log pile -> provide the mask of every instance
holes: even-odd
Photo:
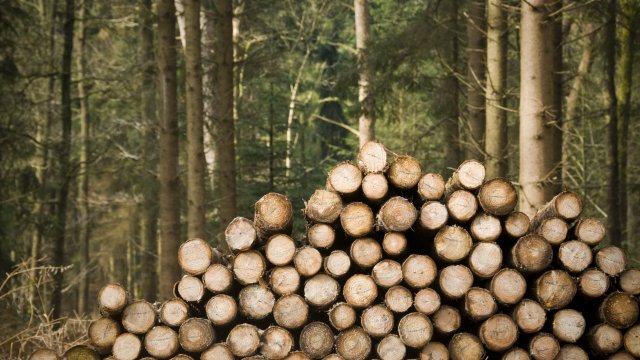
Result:
[[[253,220],[237,217],[226,227],[225,240],[233,254],[222,256],[201,239],[190,239],[179,248],[178,261],[185,275],[175,287],[175,298],[158,305],[132,299],[123,287],[111,283],[98,294],[101,317],[88,328],[91,345],[104,358],[126,360],[139,358],[170,359],[386,359],[585,359],[594,358],[629,359],[640,357],[640,334],[638,296],[640,292],[640,270],[627,269],[627,254],[617,246],[601,246],[606,230],[598,218],[582,217],[583,201],[575,192],[561,192],[531,218],[515,210],[518,195],[513,183],[501,178],[486,180],[482,162],[464,161],[446,182],[439,174],[424,173],[419,162],[411,156],[391,156],[381,144],[372,141],[362,146],[356,164],[345,162],[334,167],[328,175],[325,189],[317,189],[305,203],[306,239],[291,237],[294,210],[287,196],[269,192],[257,202]]]

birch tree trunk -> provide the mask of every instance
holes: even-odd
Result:
[[[468,85],[467,94],[467,131],[466,158],[481,160],[485,157],[483,155],[485,128],[485,95],[483,89],[485,85],[486,53],[486,40],[485,33],[486,29],[485,12],[485,0],[471,0],[468,5],[467,34],[468,71],[467,78]]]
[[[359,140],[360,146],[367,142],[375,139],[375,107],[373,89],[373,70],[368,47],[370,34],[370,20],[368,10],[368,0],[354,0],[356,41],[357,57],[357,63],[359,78],[359,98],[360,109],[359,124]]]

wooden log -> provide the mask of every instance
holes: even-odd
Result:
[[[419,289],[424,288],[432,284],[436,277],[437,273],[437,266],[433,259],[426,255],[411,254],[402,264],[402,272],[405,283],[410,287]]]
[[[556,360],[589,360],[589,356],[585,350],[578,346],[573,344],[565,344],[561,346],[560,351],[555,359]]]
[[[490,290],[494,297],[500,304],[509,305],[513,305],[519,302],[525,294],[527,289],[527,284],[523,276],[516,270],[508,268],[504,268],[494,275],[490,283]]]
[[[255,354],[260,344],[260,337],[258,329],[253,325],[244,323],[235,326],[230,331],[226,339],[226,344],[233,355],[239,357],[246,357]]]
[[[295,352],[291,352],[285,359],[286,360],[310,360],[310,359],[307,355],[302,352],[298,351],[293,351]]]
[[[306,323],[309,315],[309,307],[302,297],[296,294],[284,295],[276,301],[273,310],[273,316],[275,321],[278,325],[287,329],[295,329],[300,327]]]
[[[467,160],[460,164],[449,179],[446,184],[445,194],[449,194],[456,190],[463,189],[472,191],[478,189],[483,184],[486,174],[484,165],[480,162],[476,160]]]
[[[325,274],[318,274],[306,281],[304,288],[304,296],[306,301],[311,305],[318,308],[326,308],[332,305],[336,300],[340,293],[340,285],[335,279]]]
[[[588,297],[594,298],[602,296],[609,288],[609,277],[605,273],[600,270],[596,268],[592,268],[586,270],[582,273],[578,279],[578,286],[580,293]]]
[[[402,267],[401,264],[393,260],[386,259],[377,263],[373,268],[372,273],[372,277],[375,282],[379,286],[383,288],[388,288],[397,285],[401,283],[403,279]]]
[[[460,312],[457,308],[447,305],[441,305],[437,311],[432,315],[433,327],[437,332],[441,334],[448,335],[453,333],[459,329],[462,324],[462,318]]]
[[[566,307],[573,299],[577,291],[577,286],[575,281],[565,270],[549,270],[535,280],[534,291],[538,302],[546,309],[558,309]]]
[[[260,352],[265,359],[284,359],[290,352],[293,348],[294,344],[294,339],[291,333],[282,327],[274,326],[269,326],[264,332],[261,337]]]
[[[472,334],[464,332],[453,335],[449,343],[448,349],[451,360],[481,360],[485,358],[485,350],[479,338]]]
[[[525,235],[529,232],[530,226],[530,218],[525,214],[521,212],[513,212],[508,215],[504,221],[503,227],[506,234],[513,238],[519,238]]]
[[[259,284],[252,285],[249,285],[243,288],[240,292],[238,298],[239,307],[242,314],[246,316],[247,318],[257,320],[264,319],[272,313],[275,302],[275,296],[267,287]]]
[[[385,253],[391,256],[398,256],[405,252],[407,245],[407,241],[406,237],[403,233],[393,232],[387,232],[384,236],[382,243],[382,247]]]
[[[149,331],[157,322],[156,310],[152,304],[144,300],[137,300],[126,306],[122,314],[121,322],[125,330],[134,334],[143,334]]]
[[[330,172],[328,176],[328,181],[333,189],[340,194],[347,196],[355,194],[360,189],[362,182],[362,172],[354,165],[348,162],[344,162],[334,167]]]
[[[542,220],[533,231],[538,234],[547,240],[550,244],[554,245],[558,245],[562,243],[566,238],[569,228],[567,223],[563,219],[556,217],[551,217]]]
[[[205,351],[215,340],[215,332],[210,321],[208,319],[198,318],[190,318],[180,326],[178,336],[180,345],[184,351],[193,353]]]
[[[546,333],[539,333],[530,340],[529,345],[529,352],[531,356],[534,360],[554,360],[560,351],[560,344],[557,339],[550,334]]]
[[[194,360],[193,357],[190,356],[185,354],[177,354],[177,355],[171,358],[171,360]],[[249,360],[253,360],[254,359],[248,358],[245,359]]]
[[[546,310],[536,301],[528,299],[524,299],[515,306],[512,316],[515,322],[521,331],[526,334],[531,334],[539,332],[544,326],[546,322]]]
[[[637,358],[633,356],[632,355],[625,351],[620,351],[618,352],[613,354],[608,357],[607,360],[633,360]]]
[[[407,155],[403,155],[396,158],[390,165],[387,174],[389,181],[392,185],[401,190],[408,190],[414,188],[418,183],[422,174],[422,169],[420,164],[416,158]]]
[[[225,294],[218,294],[209,299],[205,306],[205,311],[208,319],[216,326],[223,326],[232,323],[236,318],[238,310],[238,306],[234,298]]]
[[[121,333],[116,339],[112,348],[112,354],[116,359],[121,360],[135,360],[140,356],[142,348],[142,343],[139,337],[133,334],[129,333]]]
[[[55,351],[54,351],[50,349],[42,348],[38,348],[40,349],[37,349],[31,353],[28,359],[31,360],[56,360],[60,359]]]
[[[345,360],[340,355],[336,354],[330,354],[323,358],[323,360]]]
[[[274,293],[281,296],[291,294],[297,292],[300,286],[300,275],[294,267],[290,266],[286,266],[282,267],[277,267],[273,269],[270,275],[269,282],[271,288]]]
[[[504,216],[513,212],[517,203],[517,192],[513,184],[508,180],[501,178],[496,178],[483,183],[478,192],[478,200],[483,210],[488,213],[495,216]]]
[[[341,302],[334,305],[329,311],[329,322],[336,330],[341,331],[345,330],[351,327],[355,324],[356,320],[356,312],[351,306],[343,302]]]
[[[422,349],[420,353],[420,360],[449,360],[449,351],[443,343],[439,342],[431,341],[424,347]]]
[[[310,227],[307,233],[307,238],[310,245],[316,248],[327,249],[331,248],[335,242],[336,236],[335,230],[330,226],[326,224],[318,223]]]
[[[347,330],[340,332],[336,340],[336,353],[346,360],[363,360],[367,359],[371,351],[372,344],[371,339],[362,328],[356,326]]]
[[[452,263],[458,262],[466,258],[471,250],[473,243],[472,239],[468,232],[462,227],[454,225],[455,226],[445,226],[437,233],[434,239],[434,246],[436,254],[441,261]]]
[[[552,217],[558,217],[564,220],[570,221],[577,218],[582,211],[583,206],[581,197],[576,193],[569,191],[563,191],[537,211],[532,221],[532,228],[536,229],[542,220]]]
[[[375,141],[369,141],[360,148],[358,155],[358,166],[362,172],[367,174],[372,173],[383,173],[387,168],[387,154],[384,145]]]
[[[230,291],[233,285],[233,274],[229,268],[222,264],[217,263],[209,266],[205,272],[202,277],[202,281],[206,289],[210,291],[215,294],[220,293],[226,293]]]
[[[577,239],[583,242],[592,247],[598,245],[604,238],[606,234],[606,230],[604,226],[601,221],[596,218],[590,217],[586,217],[581,219],[580,219],[574,228],[574,233]]]
[[[285,234],[277,234],[270,237],[265,246],[264,250],[266,259],[272,264],[276,266],[283,266],[289,264],[293,259],[296,252],[296,245],[294,240],[289,236]]]
[[[558,250],[558,259],[562,267],[566,270],[572,273],[580,273],[586,269],[592,263],[593,255],[590,247],[583,242],[575,240],[562,242]]]
[[[254,221],[253,222],[258,235],[261,239],[265,239],[272,235],[279,233],[289,234],[292,228],[293,214],[293,209],[291,201],[284,195],[272,192],[261,197],[255,205]]]
[[[445,205],[437,201],[427,201],[421,207],[417,223],[419,228],[429,231],[435,231],[440,229],[445,226],[449,218],[449,214],[447,209]]]
[[[341,226],[347,235],[356,238],[363,237],[370,233],[373,229],[374,223],[374,214],[369,206],[361,202],[351,202],[342,209],[340,216]]]
[[[180,346],[178,333],[169,327],[167,326],[154,326],[144,337],[144,347],[147,353],[153,357],[159,359],[167,359],[174,355],[178,350]]]
[[[471,192],[464,190],[457,190],[447,197],[446,206],[451,219],[459,223],[466,223],[477,213],[478,205],[476,198]]]
[[[343,207],[343,202],[341,196],[335,192],[319,189],[314,192],[305,205],[305,214],[308,219],[313,222],[330,224],[335,222],[338,218]]]
[[[394,324],[394,318],[393,313],[384,305],[378,304],[367,308],[363,311],[360,319],[363,330],[373,338],[381,338],[386,336],[393,330]]]
[[[435,201],[439,200],[443,197],[445,189],[445,183],[443,178],[440,174],[434,173],[425,173],[420,179],[418,183],[418,194],[423,201]]]
[[[120,328],[118,322],[109,318],[103,317],[91,322],[88,329],[88,336],[89,342],[99,354],[107,354],[111,352],[111,349],[117,337],[120,333]],[[45,358],[46,352],[43,351],[39,358]]]
[[[226,343],[216,343],[211,346],[200,355],[200,360],[235,360],[234,356],[230,350]]]
[[[470,233],[473,238],[477,241],[485,241],[492,242],[496,241],[502,232],[502,228],[500,220],[496,217],[492,215],[485,213],[478,213],[473,219],[470,226]]]
[[[91,348],[87,346],[83,345],[76,345],[67,350],[62,357],[63,360],[99,360],[100,356]]]
[[[487,319],[497,312],[498,308],[496,301],[488,290],[477,287],[473,287],[464,295],[464,309],[466,314],[475,321],[481,321]]]
[[[640,311],[637,299],[633,295],[621,292],[615,292],[610,294],[604,299],[599,308],[599,316],[602,321],[618,329],[625,329],[635,324],[638,320],[638,316]]]
[[[399,322],[397,331],[401,340],[406,346],[417,349],[423,347],[431,340],[433,333],[433,325],[427,316],[421,313],[416,312],[405,315]]]
[[[391,231],[402,232],[409,230],[413,225],[417,218],[417,211],[415,207],[411,202],[404,198],[399,196],[395,196],[386,201],[382,206],[378,212],[377,218],[377,222],[380,228],[387,232]]]
[[[301,350],[311,359],[321,359],[329,354],[333,348],[334,344],[334,334],[329,326],[321,322],[313,322],[306,325],[301,332],[299,342]]]
[[[385,305],[392,311],[396,313],[404,313],[412,306],[413,302],[413,297],[411,292],[406,288],[402,286],[398,285],[399,286],[394,286],[388,289],[385,294],[384,301]]]
[[[515,347],[505,352],[501,359],[504,360],[530,360],[531,358],[528,352],[523,349],[518,347]]]
[[[571,309],[562,309],[554,314],[552,325],[553,334],[558,340],[569,343],[576,343],[583,335],[586,329],[586,321],[583,315],[578,311]]]
[[[636,269],[629,269],[620,274],[619,283],[620,289],[625,292],[634,295],[640,295],[640,270]]]
[[[628,260],[627,255],[624,250],[616,246],[610,245],[602,248],[596,253],[595,260],[597,267],[603,271],[606,274],[610,276],[617,276],[626,270]]]
[[[180,280],[177,285],[177,292],[180,298],[187,302],[200,302],[204,297],[205,293],[205,289],[204,285],[200,279],[196,277],[189,275],[184,275]]]
[[[314,276],[316,274],[321,270],[323,261],[322,256],[318,250],[312,247],[304,247],[297,250],[293,259],[293,262],[296,269],[301,276],[308,277]]]
[[[324,258],[323,266],[325,273],[333,277],[338,278],[343,276],[348,273],[351,267],[351,259],[347,253],[341,250],[334,250],[328,256]]]
[[[383,202],[387,197],[389,193],[389,185],[387,179],[383,174],[377,173],[371,173],[364,176],[362,183],[362,191],[365,198],[371,203],[377,204]]]
[[[374,238],[359,238],[352,242],[350,249],[350,256],[354,263],[358,266],[365,269],[371,268],[382,259],[382,247]]]
[[[225,230],[225,241],[231,251],[236,252],[251,250],[257,240],[257,232],[255,227],[253,221],[243,217],[236,217],[228,224]]]
[[[630,354],[636,358],[640,357],[640,325],[635,325],[628,329],[625,333],[623,337],[623,342],[625,350]]]
[[[481,279],[486,279],[490,278],[498,272],[502,268],[503,256],[501,247],[495,243],[486,242],[482,242],[474,245],[468,257],[468,266],[475,276]]]
[[[518,339],[518,328],[517,326],[510,316],[503,314],[498,314],[492,316],[483,322],[479,330],[479,337],[487,349],[497,352],[502,352],[511,348]]]
[[[214,256],[212,247],[204,240],[197,238],[192,238],[181,244],[178,250],[178,261],[179,265],[184,272],[191,275],[200,275],[204,273],[211,264]]]
[[[553,250],[551,246],[544,237],[534,234],[529,234],[517,240],[516,244],[512,248],[510,252],[510,262],[515,268],[524,273],[537,273],[542,271],[550,266],[553,260]]]
[[[599,356],[612,354],[619,350],[622,346],[623,340],[623,335],[621,331],[607,324],[598,324],[591,328],[588,334],[588,343],[593,355]]]
[[[266,262],[262,255],[258,251],[250,250],[252,251],[241,252],[234,257],[232,263],[232,269],[234,276],[239,283],[243,285],[256,284],[263,276],[266,269]]]
[[[362,274],[356,274],[352,276],[345,282],[343,290],[343,295],[346,302],[354,308],[364,308],[369,306],[376,298],[378,294],[377,286],[370,276]]]
[[[98,296],[98,304],[100,313],[104,316],[115,316],[121,313],[129,302],[129,296],[126,290],[120,285],[116,283],[109,283],[100,289]]]
[[[451,265],[442,269],[439,275],[438,282],[442,295],[451,299],[458,299],[464,296],[473,284],[474,279],[471,270],[463,265]]]
[[[381,360],[401,360],[405,358],[406,352],[406,346],[402,342],[398,336],[394,334],[389,334],[384,337],[378,344],[376,348],[376,352]]]

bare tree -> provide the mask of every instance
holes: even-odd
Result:
[[[359,138],[360,146],[367,142],[375,139],[375,107],[373,89],[373,70],[368,47],[370,34],[370,20],[368,10],[368,0],[354,0],[357,61],[358,72],[359,76],[359,102],[360,106],[359,129]]]
[[[483,88],[485,84],[486,54],[486,41],[485,0],[471,0],[468,5],[467,26],[467,39],[468,69],[467,80],[468,84],[467,95],[467,134],[468,132],[466,151],[466,157],[481,160],[483,159],[485,128],[485,96]]]

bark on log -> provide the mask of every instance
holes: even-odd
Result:
[[[571,309],[562,309],[554,314],[552,325],[553,334],[558,340],[569,343],[576,343],[583,335],[586,329],[586,321],[583,315],[578,311]]]
[[[401,190],[408,190],[414,188],[418,183],[422,174],[422,169],[420,163],[413,157],[407,155],[403,155],[396,158],[391,164],[387,172],[387,177],[392,185]]]
[[[176,353],[180,347],[178,333],[169,327],[167,326],[156,326],[149,331],[144,337],[144,347],[147,353],[157,359],[168,359]]]
[[[114,283],[110,283],[101,288],[98,294],[98,304],[100,313],[105,316],[115,316],[121,313],[128,303],[129,301],[129,296],[126,290],[121,285]]]
[[[339,194],[331,191],[319,189],[315,191],[306,203],[305,210],[306,217],[313,222],[330,224],[335,222],[338,218],[343,207],[342,199]]]
[[[449,351],[443,343],[431,341],[421,350],[420,355],[420,360],[449,360]]]
[[[392,311],[396,313],[404,313],[412,306],[413,302],[413,297],[411,291],[404,287],[399,285],[389,288],[385,294],[384,301],[385,305]]]
[[[375,282],[379,286],[383,288],[388,288],[397,285],[401,283],[403,279],[402,267],[401,264],[393,260],[386,259],[377,263],[373,268],[372,273],[372,277]]]
[[[263,276],[266,269],[266,263],[264,258],[259,252],[252,250],[248,251],[242,252],[235,256],[232,262],[232,270],[235,277],[238,282],[243,285],[256,284]]]
[[[254,221],[254,225],[260,238],[265,239],[272,235],[279,233],[289,234],[292,228],[293,214],[293,208],[290,200],[284,195],[276,193],[268,193],[258,200],[255,206]]]
[[[457,190],[447,197],[446,205],[450,218],[459,223],[466,223],[477,213],[478,205],[476,198],[471,192],[464,190]]]
[[[367,174],[372,173],[383,173],[387,168],[387,155],[385,147],[380,143],[373,141],[369,141],[360,148],[358,155],[358,166],[362,172]]]
[[[238,308],[236,301],[233,297],[225,294],[220,294],[212,297],[207,303],[205,307],[205,311],[208,319],[216,326],[222,326],[230,324],[236,319]]]
[[[513,346],[518,339],[518,328],[512,318],[504,314],[497,314],[484,321],[480,327],[479,331],[480,339],[487,349],[498,352],[502,352],[507,350]]]
[[[155,324],[157,319],[156,314],[156,310],[153,305],[144,300],[137,300],[128,305],[123,312],[121,321],[124,328],[127,331],[134,334],[143,334],[149,331]]]
[[[469,267],[475,276],[481,279],[487,279],[493,277],[502,266],[503,258],[502,250],[498,244],[484,242],[475,244],[470,253],[467,262]]]
[[[588,334],[588,340],[589,346],[594,355],[608,355],[616,352],[622,347],[623,339],[623,335],[621,331],[607,324],[598,324],[591,328]]]
[[[528,299],[524,299],[514,308],[513,315],[514,320],[522,332],[526,334],[531,334],[539,332],[544,326],[546,322],[546,311],[538,302]]]
[[[383,202],[387,197],[389,193],[389,186],[387,178],[383,174],[375,173],[371,173],[366,175],[363,179],[362,184],[362,191],[365,198],[370,202],[376,204]]]
[[[462,324],[462,318],[460,312],[457,308],[447,305],[442,305],[431,317],[435,331],[441,334],[448,335],[453,333],[459,329]]]
[[[530,226],[530,219],[525,213],[519,212],[511,212],[504,221],[504,227],[506,234],[513,238],[519,238],[525,235],[529,232]]]
[[[382,243],[382,247],[385,253],[391,256],[398,256],[405,252],[407,245],[407,241],[406,236],[402,233],[393,232],[385,233]]]
[[[328,256],[324,258],[324,262],[323,266],[325,273],[333,277],[338,278],[343,276],[348,273],[351,267],[351,259],[347,253],[341,250],[334,250]]]
[[[88,329],[88,338],[90,343],[96,350],[99,354],[106,354],[110,353],[113,345],[120,332],[119,323],[112,319],[103,317],[92,322]],[[38,359],[45,359],[46,352],[44,351],[39,355]]]
[[[369,306],[376,298],[378,294],[377,286],[370,276],[361,274],[357,274],[352,276],[345,282],[343,290],[343,295],[347,303],[355,308],[364,308]]]
[[[448,210],[445,205],[437,201],[428,201],[422,205],[419,215],[417,226],[421,229],[429,231],[435,231],[442,228],[447,223],[449,216]]]
[[[373,338],[381,338],[386,336],[393,330],[394,324],[394,318],[393,313],[384,305],[378,304],[367,308],[362,312],[360,320],[362,329]]]
[[[484,183],[480,188],[478,192],[478,200],[483,210],[488,213],[495,216],[504,216],[513,212],[518,201],[517,192],[513,184],[508,180],[500,178],[495,178]]]
[[[329,322],[336,330],[341,331],[345,330],[351,327],[355,324],[356,320],[356,312],[351,306],[344,302],[335,304],[330,310],[329,313]]]
[[[177,292],[181,299],[187,302],[200,302],[203,298],[205,294],[205,289],[204,285],[200,279],[194,276],[186,275],[179,280],[177,287]]]
[[[550,244],[542,236],[534,234],[528,234],[518,240],[511,250],[510,255],[510,262],[515,268],[524,273],[537,273],[542,271],[549,267],[553,260],[553,250]]]
[[[470,227],[470,231],[471,235],[475,240],[483,242],[493,242],[497,240],[502,233],[502,229],[500,220],[496,217],[492,215],[485,213],[480,213],[475,216],[471,223]]]
[[[376,264],[382,259],[382,247],[374,238],[359,238],[352,242],[350,249],[350,256],[354,263],[360,267],[366,269],[372,268]]]
[[[302,297],[296,294],[283,296],[276,301],[273,310],[273,316],[275,321],[278,325],[287,329],[295,329],[300,327],[306,323],[309,315],[309,307]]]
[[[403,278],[406,284],[413,288],[417,288],[419,289],[424,288],[432,284],[436,277],[437,273],[437,267],[433,259],[426,255],[422,255],[412,254],[403,262],[402,267]]]
[[[374,214],[369,206],[361,202],[352,202],[342,209],[340,216],[341,225],[347,235],[356,238],[365,236],[373,230],[374,220]]]
[[[619,280],[619,285],[621,290],[627,293],[634,295],[640,295],[640,270],[636,269],[630,269],[621,273]]]
[[[257,232],[255,227],[253,221],[243,217],[235,217],[228,225],[225,230],[225,240],[230,250],[234,252],[251,250],[257,239]]]
[[[311,226],[307,233],[307,238],[310,245],[316,248],[327,249],[331,248],[335,242],[336,236],[335,230],[330,226],[326,224],[319,223]]]
[[[464,296],[473,284],[474,279],[471,270],[465,266],[461,265],[451,265],[442,269],[439,275],[438,282],[442,295],[452,299],[458,299]]]
[[[389,232],[389,231],[402,232],[409,230],[413,225],[417,218],[417,211],[415,207],[411,202],[404,198],[399,196],[391,198],[384,203],[378,212],[377,218],[378,224],[384,231]]]
[[[536,279],[534,286],[534,291],[537,299],[540,304],[547,309],[558,309],[566,307],[573,299],[577,291],[577,286],[574,280],[566,271],[560,270],[551,270],[546,272]]]
[[[249,285],[243,288],[240,292],[238,298],[239,307],[242,314],[246,316],[247,318],[257,320],[264,319],[272,313],[275,302],[275,296],[267,287],[259,284],[252,285]]]
[[[140,355],[142,348],[142,343],[139,337],[133,334],[129,333],[121,333],[116,339],[113,346],[112,350],[112,354],[116,359],[121,360],[133,360],[137,359]]]
[[[527,284],[523,276],[517,271],[513,269],[505,268],[495,274],[490,283],[490,291],[498,302],[505,305],[512,305],[518,303],[523,297],[527,289]]]
[[[475,321],[481,321],[487,319],[497,312],[498,307],[496,302],[490,292],[485,289],[477,287],[473,287],[465,294],[464,301],[464,310],[469,317]]]
[[[577,239],[583,242],[592,247],[598,245],[604,238],[606,234],[606,230],[604,226],[601,221],[595,218],[587,217],[579,220],[574,229],[574,233]]]
[[[294,344],[294,339],[291,333],[282,327],[274,326],[269,326],[264,332],[261,338],[260,353],[267,359],[283,359],[288,355],[293,348]]]
[[[265,246],[264,250],[266,259],[272,264],[276,266],[283,266],[289,264],[293,259],[296,252],[296,245],[294,240],[290,236],[283,234],[277,234],[270,237]]]
[[[328,180],[332,188],[341,195],[347,196],[355,194],[360,189],[362,182],[362,174],[356,166],[348,162],[344,162],[334,167],[330,172],[328,176]]]
[[[226,293],[230,291],[233,285],[233,274],[229,268],[222,264],[213,264],[208,267],[202,277],[202,281],[206,289],[210,291],[215,294],[220,293]]]
[[[621,292],[614,292],[606,297],[602,302],[599,308],[599,318],[605,323],[619,329],[625,329],[633,325],[637,322],[639,313],[640,311],[637,299],[633,295]]]
[[[381,360],[401,360],[405,358],[406,352],[406,348],[398,336],[394,334],[391,334],[384,337],[378,344],[376,351]]]
[[[596,268],[593,268],[585,270],[578,279],[578,287],[580,292],[584,295],[591,298],[596,298],[602,296],[609,288],[610,281],[608,276],[603,272]]]
[[[485,356],[485,350],[479,338],[472,334],[464,332],[462,333],[458,333],[453,336],[449,343],[448,349],[451,360],[482,360]]]
[[[578,194],[568,191],[564,191],[557,195],[550,201],[537,211],[532,221],[532,228],[537,228],[542,220],[552,217],[558,217],[565,220],[570,221],[578,217],[582,211],[582,199]]]
[[[626,269],[628,260],[627,256],[623,249],[613,245],[609,245],[602,248],[596,253],[595,260],[597,267],[601,270],[608,275],[613,276],[617,276],[623,272]]]
[[[277,267],[273,269],[270,275],[269,283],[271,288],[273,292],[281,296],[288,295],[297,292],[300,286],[300,275],[294,267],[290,266],[283,267]]]
[[[356,326],[347,330],[340,332],[336,340],[336,352],[346,360],[366,360],[371,351],[372,344],[371,339],[362,328]]]
[[[434,173],[425,173],[420,179],[418,183],[418,194],[423,201],[438,201],[443,197],[445,189],[445,182],[443,178],[440,174]]]
[[[449,194],[456,190],[464,189],[473,191],[481,187],[484,181],[486,173],[484,165],[480,162],[476,160],[467,160],[460,164],[457,168],[447,182],[446,187],[445,194]]]
[[[437,233],[434,239],[434,245],[435,251],[439,259],[446,262],[453,263],[458,262],[466,258],[471,250],[473,244],[473,240],[469,234],[463,227],[455,226],[445,226]]]
[[[258,349],[260,342],[260,337],[258,329],[252,325],[244,323],[245,324],[240,324],[231,329],[226,339],[226,344],[233,355],[239,357],[246,357],[255,354]]]
[[[321,359],[329,354],[333,348],[334,344],[334,334],[329,326],[321,322],[312,322],[304,327],[300,335],[300,341],[299,339],[300,348],[304,353],[312,359]]]
[[[431,340],[433,333],[433,325],[427,316],[421,313],[415,312],[406,315],[398,322],[398,334],[401,340],[406,346],[417,349],[423,347]]]
[[[225,343],[216,343],[211,346],[200,355],[200,360],[235,360],[234,356]]]
[[[529,352],[534,360],[554,360],[558,354],[560,350],[560,345],[557,339],[550,334],[546,333],[540,333],[534,337],[533,337],[529,343]]]
[[[311,305],[318,308],[326,308],[332,305],[336,300],[340,293],[340,285],[335,279],[325,274],[319,274],[306,281],[304,288],[304,296],[306,301]]]

